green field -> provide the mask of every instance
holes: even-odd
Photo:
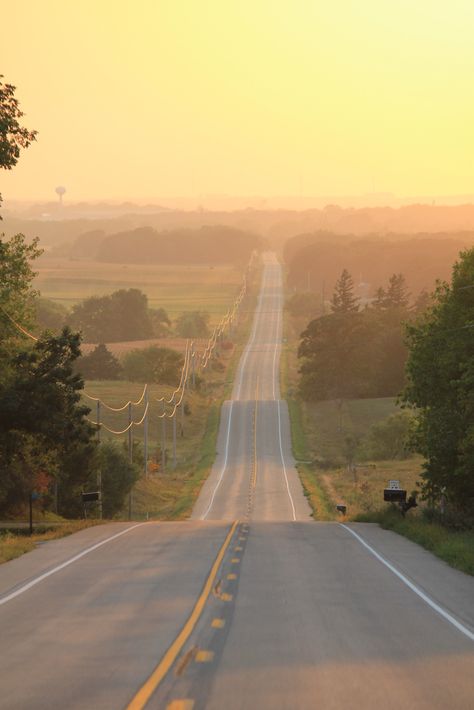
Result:
[[[94,295],[102,296],[124,288],[139,288],[147,295],[150,308],[164,307],[172,321],[184,311],[201,310],[209,312],[212,324],[217,323],[233,301],[240,287],[242,280],[242,269],[229,265],[210,266],[204,265],[179,265],[175,266],[111,264],[83,260],[43,258],[34,265],[37,273],[33,286],[40,291],[42,296],[56,301],[69,308],[84,299]]]

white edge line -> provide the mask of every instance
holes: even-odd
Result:
[[[91,552],[112,541],[136,528],[146,524],[147,523],[138,523],[106,539],[101,541],[77,554],[59,565],[37,577],[6,596],[0,598],[0,606],[17,597],[30,589],[49,577],[55,574],[63,569]]]
[[[281,348],[281,330],[282,308],[281,299],[279,299],[279,315],[277,323],[277,336],[278,342],[275,346],[273,365],[273,398],[277,401],[278,419],[279,445],[280,453],[287,490],[292,509],[293,521],[296,521],[296,512],[293,498],[290,491],[289,484],[283,451],[282,441],[281,418],[281,399],[276,400],[276,391],[275,387],[276,383],[276,367],[275,369],[277,351]],[[281,287],[281,280],[279,286]]]
[[[288,495],[292,506],[293,521],[296,521],[296,513],[293,499],[290,491],[289,484],[286,467],[284,459],[282,444],[281,420],[280,405],[280,400],[277,400],[278,417],[279,437],[279,441],[280,453]]]
[[[399,571],[373,548],[359,535],[345,524],[341,523],[339,524],[350,533],[374,556],[394,574],[408,587],[416,594],[429,606],[468,638],[474,642],[474,633],[441,607],[428,596]]]
[[[232,416],[234,400],[231,400],[230,404],[228,426],[227,431],[225,453],[224,460],[221,472],[218,480],[212,494],[211,499],[205,513],[201,516],[201,520],[205,520],[210,511],[214,501],[215,496],[220,485],[223,479],[224,474],[227,467],[228,453],[229,449],[230,433]]]

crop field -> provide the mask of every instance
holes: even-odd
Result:
[[[218,322],[236,296],[242,280],[242,270],[232,265],[164,265],[109,264],[100,262],[74,259],[40,258],[34,267],[37,273],[33,286],[40,291],[42,296],[56,301],[69,308],[85,298],[96,295],[101,296],[123,288],[140,288],[148,297],[150,308],[164,308],[172,321],[185,311],[196,310],[207,311],[210,315],[212,325]]]

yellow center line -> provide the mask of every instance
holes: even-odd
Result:
[[[255,398],[254,421],[254,460],[253,473],[252,488],[255,489],[257,480],[257,420],[258,406],[259,384],[259,380],[257,379]]]
[[[194,704],[194,700],[190,699],[178,699],[173,701],[167,705],[167,710],[193,710]]]
[[[196,625],[203,611],[224,556],[234,534],[239,521],[235,521],[232,525],[221,547],[212,567],[203,589],[188,619],[180,632],[147,680],[128,705],[126,710],[142,710],[146,705],[148,701],[172,666]]]
[[[211,623],[211,626],[214,628],[223,628],[225,625],[225,620],[221,618],[214,618]]]

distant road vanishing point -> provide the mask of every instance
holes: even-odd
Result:
[[[282,270],[274,254],[264,254],[262,284],[251,333],[237,370],[231,400],[223,405],[215,465],[201,491],[189,522],[112,523],[44,544],[33,552],[0,567],[0,707],[10,710],[109,709],[224,710],[297,709],[470,710],[474,705],[474,582],[409,541],[372,525],[314,522],[293,462],[287,406],[280,398],[279,371],[283,310]]]

